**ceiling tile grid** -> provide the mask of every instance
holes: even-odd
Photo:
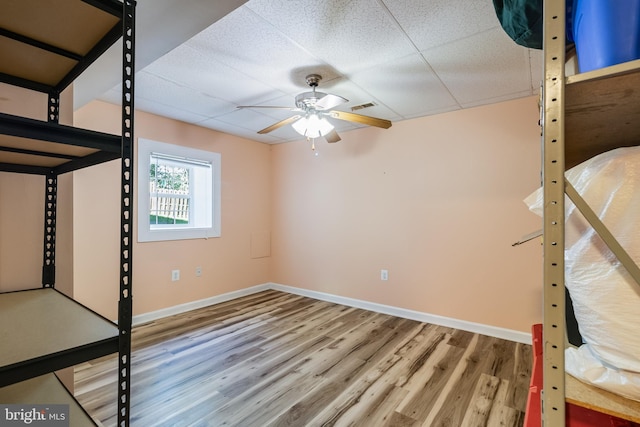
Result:
[[[246,7],[242,7],[227,16],[214,25],[189,40],[184,44],[206,56],[212,58],[242,74],[264,82],[273,82],[273,87],[288,94],[299,92],[304,84],[304,76],[293,78],[291,72],[302,64],[311,68],[321,67],[325,64],[315,56],[286,36],[282,33],[274,29],[273,25],[264,20]],[[324,78],[335,78],[335,74]]]
[[[494,99],[512,94],[525,92],[531,90],[529,59],[527,52],[511,41],[500,28],[495,28],[422,52],[422,54],[454,96],[463,107],[485,100]]]
[[[136,72],[136,108],[153,113],[266,143],[277,143],[305,139],[287,125],[262,136],[256,132],[297,113],[284,109],[237,109],[241,105],[273,105],[295,108],[294,98],[298,93],[311,91],[304,78],[313,72],[322,75],[317,91],[339,95],[350,101],[334,108],[349,113],[352,107],[367,103],[374,105],[355,113],[396,121],[430,115],[532,95],[538,92],[542,71],[542,53],[516,45],[500,28],[491,0],[301,0],[250,0]],[[338,132],[345,132],[365,125],[330,119]],[[108,102],[120,102],[117,87],[99,97]],[[175,9],[172,13],[194,13],[189,10]],[[184,16],[176,22],[189,22]],[[154,0],[138,0],[146,4]]]
[[[401,119],[405,119],[444,112],[459,109],[459,104],[421,54],[415,53],[402,58],[378,65],[375,69],[367,70],[353,76],[351,80],[362,87],[366,87],[376,99],[384,100],[384,105],[399,114]]]
[[[421,1],[417,0],[381,0],[398,22],[414,44],[417,49],[421,51],[450,43],[493,28],[499,25],[491,0],[466,0],[462,1],[440,0]]]
[[[291,38],[345,75],[412,53],[415,49],[380,2],[373,0],[333,0],[321,1],[299,0],[254,0],[245,5],[270,22],[276,29]]]

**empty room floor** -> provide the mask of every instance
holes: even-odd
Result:
[[[243,427],[290,426],[522,426],[531,372],[531,346],[454,329],[401,318],[282,292],[270,290],[134,327],[131,366],[131,426],[239,426]],[[75,396],[99,425],[116,426],[116,400],[117,360],[115,356],[95,360],[75,367]]]

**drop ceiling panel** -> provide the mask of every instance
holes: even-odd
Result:
[[[235,124],[220,121],[216,119],[208,119],[197,124],[200,126],[208,128],[233,135],[260,142],[271,144],[283,142],[285,141],[271,134],[261,135],[256,133],[253,129],[249,129]]]
[[[257,108],[253,110],[262,114],[270,116],[277,120],[287,118],[294,112],[288,108],[297,108],[295,104],[295,95],[301,91],[307,91],[309,88],[304,89],[300,88],[295,93],[278,96],[263,103],[250,104],[254,105],[285,107],[288,109]]]
[[[137,0],[136,13],[136,56],[135,60],[137,72],[141,70],[146,66],[226,15],[244,4],[247,0],[226,0],[222,1],[200,0]],[[74,82],[74,107],[79,108],[115,86],[121,81],[122,50],[121,43],[117,43],[109,49],[87,70]]]
[[[135,105],[136,110],[144,111],[145,112],[189,123],[197,123],[207,119],[207,117],[197,113],[193,113],[182,109],[176,108],[170,104],[163,102],[154,101],[146,99],[136,94]],[[101,100],[114,104],[120,104],[121,100],[121,90],[117,88],[104,94],[101,98]]]
[[[335,110],[350,112],[392,120],[399,120],[403,118],[378,99],[372,95],[370,91],[362,89],[366,86],[360,86],[354,78],[349,80],[345,79],[334,79],[329,87],[319,87],[319,90],[324,92],[338,95],[346,98],[348,102],[338,105]],[[378,105],[361,110],[355,111],[350,110],[352,107],[364,104],[370,102],[374,103]]]
[[[162,104],[157,102],[144,99],[140,99],[136,101],[136,108],[145,112],[171,118],[175,120],[182,121],[188,123],[198,124],[208,118],[202,115],[174,107],[172,105]]]
[[[276,114],[268,115],[263,113],[264,110],[242,109],[237,110],[217,117],[216,120],[229,124],[235,125],[242,124],[243,127],[249,130],[254,129],[253,133],[272,125],[277,122],[299,113],[283,111],[278,117],[272,117]]]
[[[200,91],[154,75],[143,72],[138,74],[142,76],[136,87],[136,93],[137,99],[142,99],[178,109],[208,117],[221,114],[221,111],[230,111],[235,109],[235,105],[209,95]]]
[[[418,50],[424,50],[438,46],[482,32],[500,25],[491,0],[468,0],[463,2],[447,0],[384,0],[384,3],[414,43]]]
[[[317,90],[346,98],[350,101],[334,109],[351,112],[351,107],[367,103],[376,105],[354,113],[396,121],[527,96],[537,93],[542,75],[541,53],[517,45],[507,37],[499,25],[491,0],[328,0],[249,0],[227,0],[240,7],[227,14],[234,7],[226,4],[214,7],[209,0],[184,0],[186,5],[177,7],[171,0],[139,0],[141,12],[151,7],[154,16],[141,19],[141,43],[137,46],[143,55],[136,76],[136,108],[266,143],[305,140],[288,125],[263,136],[256,132],[295,113],[287,110],[236,110],[237,105],[275,105],[294,107],[295,95],[310,90],[305,81],[306,74],[317,73],[323,77]],[[332,119],[339,133],[364,126]],[[102,100],[120,103],[118,92],[107,91]],[[209,26],[203,24],[203,16],[209,13],[209,7],[222,9],[211,15]],[[73,89],[84,93],[83,85],[75,85]],[[151,49],[156,60],[148,59]],[[149,25],[149,19],[160,24]]]
[[[295,76],[292,72],[302,64],[310,69],[317,69],[323,66],[322,62],[283,34],[274,30],[273,26],[265,21],[247,8],[242,8],[234,13],[229,15],[215,25],[208,28],[190,40],[186,44],[193,49],[200,52],[202,56],[214,58],[227,66],[255,79],[277,86],[279,90],[287,93],[300,91],[305,85],[304,77]],[[241,55],[237,53],[246,51],[247,46],[251,46],[251,52]],[[238,29],[250,29],[250,31],[238,31]]]
[[[459,105],[429,66],[419,54],[413,54],[400,59],[385,63],[378,66],[373,70],[357,74],[352,77],[353,81],[362,87],[366,87],[369,92],[377,98],[385,100],[385,105],[404,118],[413,117],[458,109]]]
[[[219,62],[215,55],[206,55],[202,51],[194,49],[187,45],[181,45],[145,68],[147,72],[179,84],[187,88],[191,88],[223,100],[239,104],[245,104],[273,98],[275,89],[266,82],[259,81]],[[279,96],[284,94],[278,91]]]
[[[520,47],[509,40],[502,30],[497,28],[423,52],[424,56],[442,81],[462,106],[483,100],[510,97],[520,97],[524,91],[532,94],[531,90],[530,69],[527,50]]]
[[[295,40],[304,48],[327,63],[334,65],[335,69],[344,74],[351,73],[364,68],[368,68],[382,61],[386,61],[405,56],[414,51],[413,46],[381,3],[375,0],[334,0],[318,2],[317,0],[252,0],[246,6],[271,23],[282,33]]]

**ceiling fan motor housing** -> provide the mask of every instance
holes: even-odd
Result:
[[[322,79],[322,77],[318,74],[310,74],[306,76],[306,84],[312,88],[312,92],[305,92],[300,94],[296,96],[295,101],[297,107],[303,109],[308,112],[309,109],[315,109],[317,101],[326,96],[326,93],[316,92],[316,88]]]
[[[306,81],[309,86],[314,88],[317,87],[322,78],[319,74],[311,74],[306,76]]]

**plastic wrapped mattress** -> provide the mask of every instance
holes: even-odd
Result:
[[[580,348],[571,347],[566,350],[565,370],[576,378],[640,402],[640,286],[634,280],[570,200],[566,197],[565,248],[565,283],[572,300],[575,314],[584,343]],[[607,227],[636,264],[640,264],[640,146],[616,149],[597,156],[567,171],[565,176]],[[541,188],[524,200],[533,212],[542,215],[543,205],[543,196]]]

